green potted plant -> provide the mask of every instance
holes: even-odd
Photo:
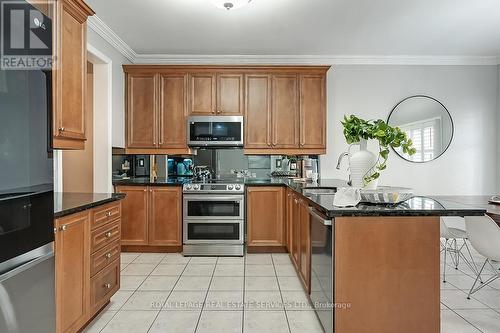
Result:
[[[404,153],[411,155],[415,154],[416,150],[413,146],[412,140],[408,138],[406,134],[400,128],[391,126],[381,119],[375,120],[365,120],[350,114],[350,116],[344,116],[344,120],[341,122],[344,128],[343,132],[347,142],[350,146],[349,150],[354,145],[360,145],[360,150],[353,155],[349,155],[352,185],[357,187],[376,188],[378,179],[381,171],[386,169],[388,156],[390,151],[388,147],[397,148],[401,147]],[[367,139],[377,140],[379,145],[379,152],[377,157],[367,150]]]

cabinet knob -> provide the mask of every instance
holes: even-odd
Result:
[[[60,127],[59,130],[60,132],[64,132],[65,130],[65,128],[64,127]]]
[[[65,231],[67,229],[67,225],[63,225],[63,227],[62,225],[60,229],[63,231]]]
[[[111,289],[111,284],[110,283],[106,283],[102,286],[104,286],[104,288],[109,289]]]
[[[111,217],[112,213],[113,212],[109,211],[105,214],[109,217]]]
[[[147,192],[147,189],[142,190],[145,192]]]
[[[106,238],[109,238],[113,235],[111,234],[113,233],[109,232],[105,234]]]
[[[104,256],[108,259],[110,259],[112,255],[111,253],[108,253]]]

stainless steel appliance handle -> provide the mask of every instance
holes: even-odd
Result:
[[[200,194],[202,195],[194,194],[184,194],[184,201],[192,201],[190,200],[197,201],[229,201],[240,202],[244,199],[244,195],[214,195]]]
[[[54,244],[50,243],[32,251],[27,254],[34,253],[30,256],[23,255],[12,259],[8,261],[10,263],[10,267],[5,270],[4,271],[0,270],[0,283],[11,277],[21,273],[26,270],[45,260],[49,259],[54,256],[53,245]]]
[[[321,221],[323,225],[327,226],[331,226],[332,224],[332,220],[327,218],[327,217],[320,213],[315,209],[313,207],[309,207],[310,214],[320,221]]]

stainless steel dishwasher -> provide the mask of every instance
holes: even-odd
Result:
[[[334,245],[332,219],[328,218],[318,211],[311,207],[310,210],[311,232],[311,293],[310,298],[316,313],[326,333],[333,333],[334,316],[333,307],[334,303],[333,284],[333,262],[334,258],[333,253]]]

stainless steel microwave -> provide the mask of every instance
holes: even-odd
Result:
[[[190,116],[187,121],[188,145],[192,147],[198,147],[215,146],[224,147],[243,146],[243,116]]]

